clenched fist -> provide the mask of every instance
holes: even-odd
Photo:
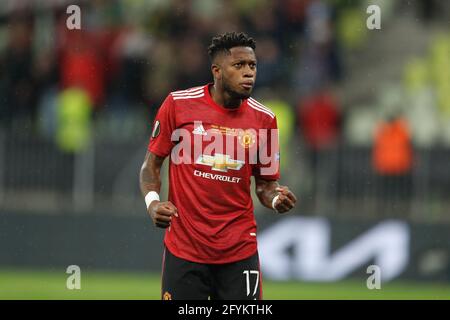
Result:
[[[278,191],[278,198],[275,202],[274,204],[274,208],[280,213],[284,213],[290,210],[294,207],[297,200],[296,196],[291,192],[287,186],[281,186],[276,188],[276,191]]]
[[[178,211],[174,204],[169,201],[165,202],[161,202],[156,200],[149,205],[148,212],[155,226],[162,228],[166,228],[170,226],[172,220],[172,216],[178,217]]]

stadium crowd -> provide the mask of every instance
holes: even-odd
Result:
[[[321,171],[317,157],[344,142],[373,148],[371,162],[376,174],[410,175],[414,166],[414,146],[429,147],[440,143],[448,145],[450,138],[448,127],[450,80],[438,70],[450,70],[450,57],[445,54],[450,46],[449,34],[439,35],[430,46],[428,56],[404,61],[404,80],[396,91],[379,90],[373,103],[367,102],[368,108],[341,104],[339,87],[353,71],[348,68],[346,55],[360,51],[371,40],[368,31],[360,27],[362,21],[365,26],[367,1],[281,0],[229,0],[155,0],[151,1],[127,0],[101,1],[78,1],[81,11],[81,30],[69,30],[66,26],[68,1],[48,1],[38,5],[33,2],[15,2],[0,8],[0,128],[5,132],[26,128],[30,133],[56,142],[60,150],[74,152],[80,151],[93,136],[125,141],[148,135],[151,121],[162,101],[169,92],[211,82],[208,57],[206,50],[212,35],[232,30],[243,30],[257,40],[258,72],[255,97],[275,111],[280,124],[282,153],[286,155],[282,163],[284,170],[292,164],[299,153],[306,153],[309,168]],[[424,24],[435,20],[440,11],[435,1],[417,1],[417,15]],[[398,4],[379,2],[387,19],[398,9]],[[404,127],[399,131],[385,131],[394,116],[400,118]],[[393,148],[405,151],[396,157],[385,156]],[[391,96],[401,96],[397,101]]]

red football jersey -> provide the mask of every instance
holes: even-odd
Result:
[[[170,156],[169,173],[169,200],[177,207],[179,217],[173,217],[170,227],[166,229],[164,241],[171,253],[178,257],[194,262],[214,264],[227,263],[247,258],[257,251],[256,229],[251,194],[251,175],[260,176],[267,180],[279,180],[278,129],[274,113],[252,98],[245,99],[237,109],[228,109],[215,103],[209,92],[209,85],[173,92],[168,95],[159,110],[155,119],[148,149],[152,153],[163,157]]]

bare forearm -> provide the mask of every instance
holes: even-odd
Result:
[[[153,191],[157,192],[158,193],[160,192],[161,184],[161,180],[159,174],[159,172],[153,172],[147,169],[143,169],[141,170],[140,179],[140,187],[142,195],[145,196],[148,192]]]
[[[148,153],[143,164],[141,168],[140,175],[140,187],[142,195],[145,196],[148,192],[153,191],[159,193],[161,186],[161,179],[160,174],[162,163],[165,160],[151,153]]]
[[[153,191],[159,194],[161,186],[161,180],[160,173],[164,158],[151,153],[147,152],[145,159],[140,172],[140,187],[142,194],[146,199],[145,199],[147,206],[147,211],[151,218],[155,226],[162,228],[166,228],[170,226],[172,220],[172,216],[178,217],[178,210],[172,202],[168,201],[160,201],[159,196],[155,197],[151,192],[148,200],[146,196],[149,192]]]

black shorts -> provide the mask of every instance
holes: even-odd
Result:
[[[204,264],[192,262],[176,257],[165,248],[163,255],[162,278],[162,287],[161,296],[163,300],[262,300],[262,283],[258,253],[255,254],[243,260],[225,264]]]

